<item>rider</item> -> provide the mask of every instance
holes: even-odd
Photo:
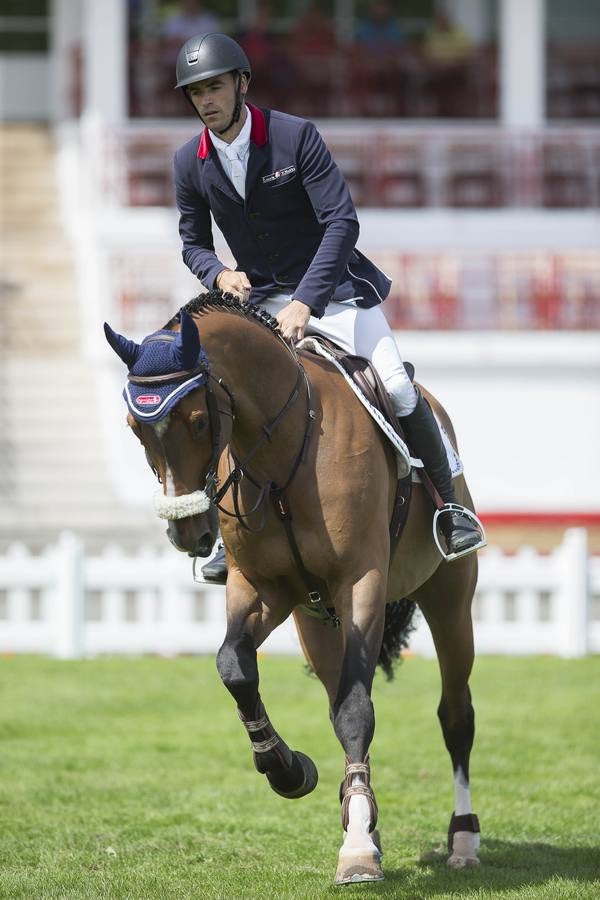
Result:
[[[232,39],[221,33],[203,33],[189,39],[181,48],[176,65],[177,84],[205,125],[201,138],[192,139],[175,153],[174,172],[184,262],[208,289],[218,289],[261,304],[278,320],[283,337],[299,341],[307,331],[330,338],[347,352],[369,358],[381,376],[414,454],[421,458],[446,507],[438,522],[450,556],[461,556],[482,546],[482,534],[457,503],[444,446],[431,409],[408,377],[389,326],[379,306],[389,293],[391,281],[355,247],[359,232],[358,219],[345,181],[313,123],[297,117],[245,103],[252,70],[244,50]],[[222,231],[237,262],[236,270],[228,269],[215,255],[210,214]],[[222,552],[202,570],[207,579],[224,582],[226,569]]]

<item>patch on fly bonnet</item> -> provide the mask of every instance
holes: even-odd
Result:
[[[210,370],[208,358],[201,346],[197,328],[190,316],[184,313],[181,318],[181,330],[176,332],[163,328],[147,336],[140,345],[117,334],[105,324],[105,331],[107,339],[115,351],[129,367],[129,376],[123,392],[123,396],[132,415],[139,422],[154,424],[165,418],[185,395],[206,383]]]

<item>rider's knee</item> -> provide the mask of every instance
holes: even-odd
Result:
[[[385,386],[390,396],[396,415],[400,417],[408,415],[415,409],[418,397],[413,385],[407,375],[405,374],[396,374],[385,380]]]

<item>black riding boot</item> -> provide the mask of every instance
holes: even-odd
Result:
[[[484,537],[457,500],[445,449],[439,429],[429,404],[417,389],[417,404],[412,413],[401,417],[400,421],[406,435],[407,441],[414,454],[422,460],[426,471],[445,504],[454,504],[456,509],[449,508],[439,516],[439,526],[447,546],[447,556],[456,558],[483,545]]]
[[[201,568],[202,575],[205,581],[211,583],[225,585],[227,580],[227,564],[225,558],[225,551],[223,545],[220,545],[219,549],[211,561]]]

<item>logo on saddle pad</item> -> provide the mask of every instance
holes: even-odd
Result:
[[[155,405],[161,402],[161,396],[157,394],[145,394],[139,396],[135,399],[135,403],[140,406],[148,406]]]

